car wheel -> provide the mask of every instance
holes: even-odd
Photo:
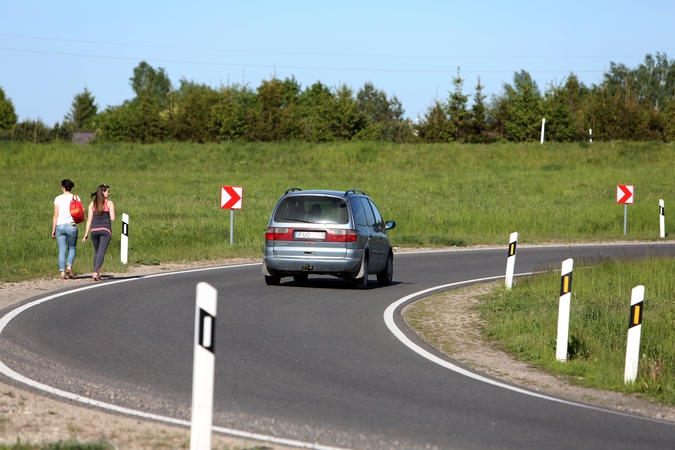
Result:
[[[389,253],[386,265],[382,272],[377,275],[378,284],[384,286],[388,286],[392,284],[393,278],[393,254]]]
[[[353,283],[354,287],[361,289],[367,289],[368,279],[368,255],[364,255],[363,266],[363,275],[361,278],[357,278],[353,279]]]
[[[281,276],[275,274],[270,276],[265,275],[265,281],[267,285],[279,285],[281,280]]]
[[[304,274],[299,274],[293,275],[293,278],[296,283],[305,283],[308,279],[308,274],[306,273],[302,273]]]

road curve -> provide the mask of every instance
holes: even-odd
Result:
[[[216,379],[213,422],[219,431],[257,435],[315,448],[586,448],[668,448],[675,440],[675,425],[541,398],[447,369],[401,343],[383,320],[383,312],[398,300],[438,286],[482,278],[504,276],[506,248],[396,254],[394,285],[381,289],[372,279],[368,291],[351,289],[347,283],[327,277],[311,278],[304,287],[289,281],[279,286],[265,286],[258,264],[215,268],[108,282],[42,299],[30,299],[21,311],[1,319],[0,359],[4,371],[99,405],[114,405],[121,412],[137,411],[154,418],[167,417],[182,425],[189,421],[195,286],[200,280],[212,284],[219,292],[216,334]],[[675,253],[675,244],[617,244],[518,248],[516,273],[530,272],[551,265],[557,268],[563,259]],[[418,339],[401,321],[399,301],[390,318],[412,344],[438,359],[472,373]]]

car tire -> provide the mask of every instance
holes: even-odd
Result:
[[[360,289],[367,289],[368,279],[368,255],[364,255],[363,264],[363,275],[361,278],[357,278],[353,279],[353,286]]]
[[[299,274],[293,275],[293,278],[296,283],[303,284],[307,282],[308,278],[308,274],[306,273],[301,273],[303,274]]]
[[[265,281],[267,285],[279,285],[281,280],[281,276],[274,274],[276,275],[270,275],[272,276],[265,275]]]
[[[384,286],[388,286],[392,284],[393,278],[393,253],[390,252],[388,256],[387,262],[382,272],[377,275],[377,280],[379,285]]]

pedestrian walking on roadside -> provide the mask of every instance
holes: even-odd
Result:
[[[94,258],[93,262],[94,270],[92,277],[94,281],[100,281],[100,272],[104,259],[106,251],[112,236],[112,223],[115,219],[115,210],[113,202],[109,200],[110,191],[108,184],[101,184],[94,193],[91,194],[92,201],[89,205],[85,235],[81,242],[86,242],[90,232],[94,251]]]
[[[79,197],[71,193],[75,183],[68,179],[64,179],[61,183],[61,187],[62,193],[55,198],[54,203],[54,209],[52,233],[52,238],[56,239],[59,252],[58,257],[58,261],[61,279],[74,278],[74,274],[72,270],[76,254],[76,250],[78,235],[78,228],[70,212],[70,204],[73,199],[79,200]]]

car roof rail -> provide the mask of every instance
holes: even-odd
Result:
[[[346,196],[351,193],[358,194],[367,195],[364,191],[357,189],[349,189],[343,194]]]
[[[289,189],[283,194],[285,195],[295,191],[302,191],[302,189],[297,187],[294,187]]]

